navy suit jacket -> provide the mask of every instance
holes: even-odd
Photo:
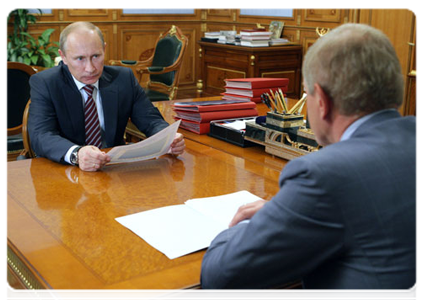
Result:
[[[212,243],[203,259],[201,281],[203,288],[272,288],[284,283],[302,279],[304,288],[343,289],[405,289],[414,286],[416,278],[416,135],[414,117],[401,117],[396,111],[386,110],[361,125],[348,140],[333,144],[318,151],[293,160],[286,165],[279,179],[280,191],[253,216],[248,224],[241,223],[219,234]]]
[[[32,148],[38,156],[45,157],[58,162],[63,162],[64,156],[72,145],[85,145],[85,127],[83,101],[69,70],[63,63],[58,66],[35,74],[30,78],[31,92],[31,102],[29,113],[28,125]],[[123,136],[129,117],[136,127],[149,137],[168,126],[158,110],[152,104],[136,80],[130,68],[116,67],[105,66],[102,75],[99,80],[99,89],[101,96],[104,115],[106,148],[124,144]]]

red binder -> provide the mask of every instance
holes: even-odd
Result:
[[[249,99],[233,99],[229,101],[222,100],[212,101],[186,102],[178,102],[172,105],[173,110],[184,111],[198,112],[221,111],[246,109],[256,108],[256,104],[252,102],[249,102]]]
[[[210,123],[200,123],[192,121],[182,119],[175,117],[173,118],[176,120],[181,120],[179,127],[193,132],[199,134],[206,134],[210,132]]]
[[[251,101],[256,103],[260,103],[262,102],[261,97],[250,97],[238,95],[234,95],[225,93],[221,93],[222,97],[222,100],[226,100],[229,101],[234,100]]]
[[[270,90],[277,91],[280,89],[285,93],[287,92],[288,88],[287,86],[281,86],[283,87],[268,88],[248,89],[234,88],[230,88],[226,87],[226,94],[239,95],[249,97],[259,97],[264,93],[270,93]]]
[[[256,108],[252,108],[250,109],[231,110],[223,111],[197,112],[191,112],[178,110],[174,110],[176,117],[181,119],[186,120],[202,123],[209,122],[213,120],[218,120],[243,117],[257,116],[258,112]],[[254,104],[256,103],[250,102]]]
[[[231,88],[243,88],[247,89],[268,88],[275,88],[279,87],[288,86],[289,82],[289,78],[241,78],[237,79],[227,79],[225,80],[226,84],[226,87]]]

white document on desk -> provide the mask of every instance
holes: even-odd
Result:
[[[185,204],[168,206],[150,210],[122,217],[116,218],[118,222],[132,231],[152,246],[164,254],[170,259],[173,259],[208,247],[212,241],[219,233],[228,228],[230,222],[238,209],[241,205],[261,199],[247,191],[242,191],[215,197],[192,199],[185,202]]]
[[[167,153],[178,129],[180,123],[180,119],[174,123],[152,136],[144,140],[134,144],[119,146],[115,147],[108,152],[108,154],[111,158],[110,164],[128,162],[132,162],[146,160],[156,158]]]

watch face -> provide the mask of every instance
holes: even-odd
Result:
[[[77,151],[74,150],[71,154],[70,156],[70,160],[72,164],[76,164],[77,162]]]

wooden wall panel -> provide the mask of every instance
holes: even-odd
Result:
[[[404,81],[406,84],[404,99],[404,103],[400,110],[403,115],[411,114],[415,114],[416,101],[415,97],[416,93],[415,89],[415,85],[412,84],[415,79],[415,66],[411,63],[415,58],[414,50],[415,40],[415,24],[416,22],[414,13],[412,11],[405,9],[396,9],[388,10],[375,9],[371,10],[363,10],[360,14],[358,22],[370,25],[383,31],[390,39],[396,51],[401,65]],[[414,75],[410,77],[410,75],[414,70]]]
[[[112,17],[112,11],[107,9],[64,9],[63,12],[63,21],[69,21],[73,22],[78,21],[88,21],[92,22],[99,21],[106,21],[111,19]]]
[[[310,21],[329,22],[340,23],[341,21],[341,10],[337,9],[305,9],[304,12],[304,20],[306,21]]]
[[[47,28],[55,28],[52,38],[58,42],[60,31],[67,25],[75,21],[90,21],[97,25],[104,33],[107,45],[106,52],[106,61],[110,59],[137,59],[148,54],[148,50],[153,48],[159,32],[164,31],[172,24],[178,26],[189,39],[189,44],[184,59],[180,83],[180,89],[196,89],[196,83],[200,76],[200,48],[197,43],[206,31],[237,30],[256,27],[257,22],[267,28],[272,20],[283,21],[285,25],[282,35],[286,38],[303,46],[303,55],[319,36],[315,32],[316,27],[333,28],[347,22],[365,23],[381,29],[391,38],[395,46],[403,68],[405,78],[410,72],[412,47],[407,43],[411,41],[412,27],[415,22],[415,17],[411,11],[405,10],[323,9],[293,9],[293,16],[288,18],[251,16],[240,15],[240,9],[195,9],[193,14],[158,14],[123,14],[121,9],[53,9],[51,14],[43,14],[35,25],[30,24],[30,33],[38,35]],[[8,31],[14,30],[9,23]]]

